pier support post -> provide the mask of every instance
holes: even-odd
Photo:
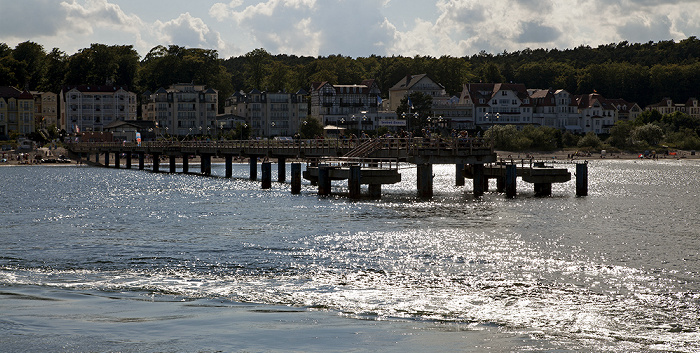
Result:
[[[330,194],[331,190],[330,168],[324,164],[318,164],[318,194],[324,196]]]
[[[152,168],[153,172],[159,172],[160,154],[154,154],[156,153],[152,154],[152,158],[153,164]]]
[[[576,194],[578,197],[587,196],[588,194],[588,163],[577,163],[576,166]]]
[[[506,196],[510,198],[515,198],[517,193],[516,189],[517,179],[517,168],[515,164],[510,164],[506,166]]]
[[[99,152],[95,154],[95,161],[98,165],[100,162],[100,154]]]
[[[455,172],[456,180],[455,185],[458,186],[463,186],[465,185],[464,168],[464,164],[456,164]]]
[[[183,154],[182,157],[183,161],[182,163],[183,167],[183,171],[181,171],[185,174],[189,173],[189,155],[187,154]]]
[[[299,163],[292,163],[291,166],[291,193],[294,194],[300,194],[301,192],[301,180],[302,182],[301,164]]]
[[[169,169],[170,173],[175,173],[176,171],[176,156],[172,155],[170,155],[169,158]]]
[[[252,180],[257,180],[257,156],[253,155],[252,155],[250,156],[249,157],[249,165],[250,175],[249,179]]]
[[[286,180],[286,158],[278,157],[278,182],[283,184]]]
[[[114,167],[118,169],[120,168],[120,154],[121,153],[117,152],[115,154],[115,162]]]
[[[535,183],[534,186],[535,196],[551,196],[552,192],[552,184],[550,183]]]
[[[145,155],[143,152],[139,152],[138,155],[138,169],[140,170],[144,170],[145,168]]]
[[[105,160],[104,167],[109,167],[109,152],[106,152],[105,155]]]
[[[433,195],[433,185],[432,164],[418,164],[417,167],[417,173],[418,193],[419,197],[424,198],[431,198]]]
[[[381,197],[381,189],[382,185],[380,184],[369,184],[369,188],[368,189],[369,193],[369,197],[372,199],[380,199]]]
[[[225,177],[227,178],[231,178],[233,174],[233,166],[232,168],[233,160],[233,156],[231,155],[225,155]]]
[[[505,186],[506,182],[505,181],[505,177],[500,176],[496,178],[497,182],[497,192],[501,193],[505,192]]]
[[[127,152],[126,155],[126,169],[131,169],[132,167],[132,152]]]
[[[483,196],[484,192],[484,164],[480,163],[481,164],[474,164],[471,166],[473,175],[473,194],[475,197],[479,197]]]
[[[270,189],[271,187],[271,163],[269,162],[264,162],[261,164],[262,180],[262,184],[261,188],[264,189]]]
[[[200,156],[201,162],[200,169],[202,174],[206,176],[210,176],[211,174],[211,159],[212,155],[208,154],[203,154],[201,155]]]
[[[360,181],[361,175],[361,168],[358,164],[357,166],[350,166],[350,172],[348,181],[349,195],[351,199],[359,199],[361,196],[361,185]]]

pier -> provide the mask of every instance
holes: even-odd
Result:
[[[107,167],[122,168],[121,158],[125,157],[125,167],[131,170],[133,158],[137,160],[139,170],[144,170],[147,156],[151,160],[153,172],[177,172],[177,160],[181,159],[182,173],[192,173],[189,162],[192,157],[200,157],[199,175],[210,176],[212,158],[223,158],[225,162],[225,177],[232,177],[232,165],[234,158],[247,158],[250,162],[250,180],[258,180],[258,160],[262,160],[261,167],[261,189],[271,188],[271,159],[276,160],[278,171],[278,182],[286,182],[286,160],[292,160],[291,193],[300,193],[302,176],[318,187],[319,195],[330,195],[332,181],[348,180],[348,194],[352,199],[360,198],[361,185],[368,185],[370,198],[380,198],[382,185],[401,182],[399,163],[409,163],[417,166],[417,190],[419,197],[430,198],[433,194],[432,165],[437,164],[455,164],[456,185],[463,186],[465,177],[473,178],[474,196],[481,196],[489,178],[508,178],[508,168],[497,163],[497,158],[491,143],[481,138],[458,139],[424,138],[375,138],[370,139],[326,139],[286,141],[268,140],[200,141],[163,141],[136,143],[105,143],[81,142],[69,144],[68,149],[80,159]],[[531,180],[547,195],[547,184],[551,195],[551,183],[548,178],[563,180],[564,176],[543,167],[521,168],[512,177],[519,175],[526,181]],[[306,171],[301,174],[301,162],[306,162]],[[163,169],[161,163],[168,164]]]

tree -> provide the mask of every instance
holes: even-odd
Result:
[[[636,143],[640,142],[649,146],[654,146],[658,145],[663,138],[664,132],[662,128],[655,124],[650,123],[636,128],[632,131],[632,136]]]
[[[300,137],[306,139],[311,139],[323,135],[323,127],[319,121],[314,118],[308,117],[300,124],[299,131]]]
[[[632,143],[631,134],[634,129],[634,123],[629,121],[625,121],[619,120],[610,130],[610,135],[608,139],[607,138],[607,143],[614,147],[625,149],[631,147]]]
[[[432,111],[432,96],[424,94],[418,91],[413,91],[407,96],[402,98],[396,112],[397,116],[407,118],[407,127],[410,131],[415,132],[425,127],[428,119]]]
[[[45,59],[46,61],[46,53],[41,45],[30,41],[26,41],[18,44],[12,52],[12,55],[17,61],[26,63],[21,71],[15,73],[15,78],[19,80],[19,85],[23,88],[32,89],[36,89],[42,80],[46,70]]]
[[[580,148],[586,148],[594,150],[600,150],[602,145],[602,141],[600,139],[596,134],[592,132],[588,132],[584,137],[580,139],[577,146]]]
[[[271,57],[270,53],[261,48],[245,54],[245,66],[247,75],[246,83],[249,87],[262,90],[265,79],[267,75],[267,70]]]

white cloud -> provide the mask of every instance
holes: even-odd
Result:
[[[96,27],[107,26],[115,28],[121,31],[132,33],[139,33],[143,28],[143,23],[139,17],[135,15],[128,15],[122,11],[118,5],[110,3],[106,0],[87,0],[83,5],[74,0],[70,2],[61,2],[60,6],[66,10],[67,14],[66,18],[73,28],[81,33],[92,34]]]
[[[166,22],[156,21],[154,27],[157,37],[162,44],[174,44],[184,46],[210,48],[220,50],[224,49],[225,45],[219,32],[212,30],[206,25],[202,19],[193,17],[188,13],[184,13],[177,18]]]

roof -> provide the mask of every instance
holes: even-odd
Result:
[[[128,91],[128,86],[104,85],[68,85],[63,87],[63,91],[66,92],[74,89],[83,92],[116,92],[120,90]]]
[[[390,91],[399,90],[409,90],[424,78],[428,78],[441,88],[445,89],[442,85],[436,82],[426,74],[420,74],[418,75],[408,75],[403,79],[401,80],[390,89]]]
[[[33,96],[27,91],[21,91],[15,88],[16,87],[6,86],[0,86],[0,98],[4,98],[27,99],[33,99]]]
[[[532,101],[526,105],[525,100],[530,98],[526,87],[524,84],[502,83],[474,83],[466,85],[474,104],[484,106],[490,104],[488,103],[498,92],[505,91],[514,91],[522,103],[521,105],[526,106],[532,105]],[[480,99],[484,99],[484,103],[480,103]]]

